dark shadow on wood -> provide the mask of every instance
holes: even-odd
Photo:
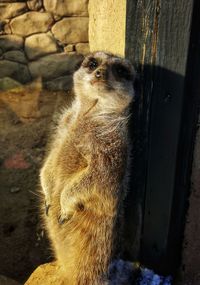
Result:
[[[188,204],[188,197],[190,189],[190,180],[193,150],[199,109],[200,85],[199,81],[200,67],[200,57],[199,53],[200,45],[200,22],[198,14],[200,10],[200,4],[199,0],[155,1],[146,0],[138,1],[127,0],[127,9],[126,55],[134,64],[140,76],[141,85],[139,102],[136,106],[135,121],[130,127],[132,129],[134,150],[133,151],[132,181],[126,203],[126,230],[127,246],[126,257],[134,259],[138,257],[145,265],[154,268],[157,272],[166,273],[175,273],[180,265],[181,259],[181,250],[184,230],[185,216]],[[140,251],[138,255],[138,241],[134,247],[135,238],[138,239],[137,232],[140,226],[142,227],[140,239]],[[139,223],[137,210],[139,204],[142,208],[142,225]]]
[[[198,114],[198,107],[197,103],[198,97],[194,95],[189,97],[188,93],[191,87],[191,76],[189,73],[187,79],[183,76],[157,66],[144,66],[142,82],[144,95],[149,91],[144,83],[146,75],[152,74],[154,81],[153,87],[151,90],[150,97],[146,97],[137,101],[133,110],[133,117],[130,126],[133,142],[133,162],[131,171],[132,175],[132,179],[129,186],[130,190],[126,202],[126,227],[125,231],[126,241],[126,258],[130,258],[135,259],[140,258],[147,265],[162,273],[173,273],[180,264],[181,250],[187,202],[190,186],[190,180],[192,156],[195,134],[195,130]],[[138,253],[139,240],[141,237],[141,249]],[[142,227],[141,236],[139,234],[141,226]]]
[[[185,46],[188,46],[185,68],[181,74],[153,64],[140,64],[142,40],[140,37],[135,44],[136,50],[131,39],[131,47],[127,51],[127,56],[132,59],[141,77],[140,99],[136,106],[135,121],[131,126],[134,142],[132,176],[133,177],[126,203],[127,207],[126,212],[126,228],[127,248],[126,257],[134,259],[139,257],[144,264],[162,273],[175,273],[180,265],[182,244],[186,212],[188,205],[193,150],[199,109],[200,85],[199,81],[200,67],[200,33],[198,29],[200,22],[198,15],[200,5],[199,1],[194,1],[193,14],[191,18],[191,32],[189,38],[189,42],[185,42]],[[141,226],[138,220],[138,205],[141,205],[143,211],[140,254],[138,256],[138,242],[137,230]],[[141,19],[141,14],[135,20],[136,24],[135,31],[138,30],[138,37],[141,36],[139,28]],[[150,5],[153,13],[156,18],[156,9]],[[178,52],[177,57],[171,60],[181,59]],[[153,45],[149,45],[146,49],[151,49]],[[153,27],[156,22],[152,22]]]

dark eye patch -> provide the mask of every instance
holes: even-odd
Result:
[[[95,58],[91,58],[88,63],[88,66],[90,70],[94,70],[98,67],[98,63],[96,59]]]
[[[82,66],[89,69],[91,71],[95,70],[98,66],[99,64],[97,60],[98,59],[96,59],[92,57],[89,57],[91,58],[87,58],[83,63]]]
[[[121,64],[114,64],[113,67],[113,71],[115,75],[119,78],[123,78],[127,80],[131,80],[131,73],[129,69],[127,69],[129,68]]]

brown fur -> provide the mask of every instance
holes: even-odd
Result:
[[[96,52],[85,59],[81,67],[74,75],[75,101],[70,109],[64,110],[59,122],[51,143],[49,152],[41,172],[41,183],[48,214],[44,217],[47,230],[57,259],[63,269],[63,273],[66,277],[66,284],[75,285],[97,285],[108,284],[107,275],[109,263],[117,256],[119,252],[121,220],[123,209],[122,205],[125,194],[125,190],[123,186],[127,164],[128,142],[127,131],[128,107],[133,98],[133,69],[129,62],[115,56],[101,52]],[[130,78],[117,78],[119,71],[113,72],[116,63],[125,65],[129,72]],[[90,57],[98,59],[98,66],[92,71],[88,66],[88,61]],[[104,69],[106,77],[96,79],[96,71]],[[94,78],[97,82],[93,84]]]

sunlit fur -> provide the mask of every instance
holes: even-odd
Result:
[[[63,270],[64,284],[75,285],[103,285],[108,284],[107,275],[108,266],[113,258],[117,257],[120,252],[120,246],[123,210],[123,201],[125,194],[124,180],[126,176],[127,160],[129,148],[127,129],[127,123],[129,116],[129,106],[134,97],[133,83],[134,77],[133,67],[128,61],[112,55],[101,52],[88,55],[100,59],[100,67],[106,68],[107,74],[106,80],[92,84],[95,77],[95,71],[90,73],[84,65],[85,59],[82,65],[74,75],[75,99],[70,109],[63,110],[58,123],[58,127],[53,135],[48,154],[40,173],[42,190],[44,197],[42,204],[48,206],[48,215],[44,215],[45,225],[49,235],[55,255]],[[129,70],[131,79],[127,80],[123,78],[116,80],[111,67],[114,62],[124,63]]]

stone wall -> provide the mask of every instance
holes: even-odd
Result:
[[[68,77],[74,69],[77,62],[77,58],[76,54],[89,52],[88,35],[88,0],[65,0],[61,1],[57,0],[2,0],[0,3],[0,78],[5,77],[11,77],[22,83],[26,83],[37,77],[42,77],[45,82],[47,87],[54,89],[65,89],[69,81]],[[71,60],[68,56],[72,55]]]
[[[57,114],[64,106],[70,105],[74,95],[70,90],[72,86],[72,75],[76,66],[80,61],[81,54],[87,53],[89,49],[88,38],[88,0],[0,0],[0,182],[0,216],[4,218],[1,221],[0,242],[0,273],[5,276],[0,276],[0,284],[18,284],[4,278],[8,276],[23,284],[33,270],[39,265],[51,261],[52,253],[48,252],[50,247],[41,222],[39,212],[38,179],[39,173],[45,153],[46,145],[50,127],[54,118],[53,113]],[[44,90],[44,86],[51,90]]]

